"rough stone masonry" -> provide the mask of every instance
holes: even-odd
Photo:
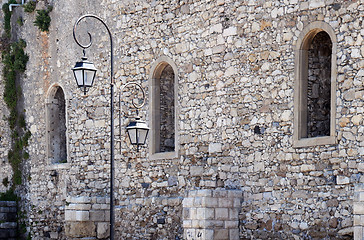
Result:
[[[358,0],[186,0],[118,1],[114,0],[44,1],[38,0],[37,9],[45,9],[48,4],[52,5],[50,32],[41,32],[33,24],[37,13],[25,13],[21,7],[14,7],[12,21],[18,36],[27,41],[26,51],[30,58],[22,82],[26,123],[32,134],[28,148],[30,157],[24,164],[27,171],[22,187],[26,193],[22,195],[21,207],[28,219],[27,229],[34,239],[108,238],[108,203],[110,168],[110,85],[110,45],[106,29],[96,20],[89,19],[80,23],[77,37],[87,44],[91,32],[93,44],[85,53],[98,69],[94,85],[86,95],[77,88],[71,69],[82,56],[82,50],[75,42],[72,35],[73,24],[82,14],[91,13],[100,16],[110,28],[114,39],[116,152],[115,161],[116,239],[363,239],[364,128],[363,124],[364,102],[364,27],[364,0]],[[140,82],[147,92],[147,104],[139,113],[151,128],[147,145],[138,152],[129,142],[124,128],[136,114],[131,103],[133,95],[119,91],[122,85],[132,81]],[[11,175],[6,153],[9,148],[10,131],[5,118],[9,114],[2,99],[0,109],[4,117],[0,117],[0,180]],[[62,88],[65,106],[56,113],[65,116],[66,130],[48,132],[54,127],[46,104],[55,99],[56,88]],[[66,157],[57,162],[52,156],[50,136],[60,133],[66,136]],[[16,26],[18,15],[22,17],[24,26]],[[0,183],[0,191],[8,189]],[[0,83],[0,93],[5,88]]]

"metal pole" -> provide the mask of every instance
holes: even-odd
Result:
[[[91,41],[86,45],[82,45],[77,39],[75,34],[76,28],[79,22],[83,19],[88,17],[97,19],[104,25],[108,32],[110,40],[111,56],[110,62],[111,67],[110,80],[110,116],[111,138],[110,145],[111,143],[110,162],[110,240],[114,240],[114,218],[115,220],[114,211],[114,197],[113,193],[114,183],[114,123],[113,114],[114,108],[113,99],[114,91],[113,86],[114,88],[113,71],[113,46],[112,35],[107,25],[102,19],[95,15],[87,14],[80,17],[76,22],[74,26],[73,33],[74,38],[77,44],[84,49],[89,48],[92,44],[92,38],[90,33],[88,32],[89,37]]]
[[[110,112],[111,118],[111,143],[111,147],[110,166],[110,215],[110,240],[114,240],[114,198],[113,194],[114,182],[114,128],[113,109],[113,92],[114,94],[113,87],[113,83],[110,84],[111,96]]]

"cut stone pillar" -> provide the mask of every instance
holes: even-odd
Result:
[[[242,195],[242,190],[227,190],[223,189],[215,190],[206,189],[204,190],[192,190],[188,192],[188,196],[183,201],[183,216],[184,238],[187,240],[210,240],[214,239],[239,240],[239,212],[241,207]]]
[[[364,240],[364,183],[360,183],[355,185],[354,196],[354,204],[353,208],[354,218],[354,240]]]
[[[68,238],[77,239],[91,238],[94,239],[104,239],[109,237],[109,221],[110,217],[109,213],[110,209],[108,198],[102,198],[98,197],[94,198],[84,197],[67,197],[67,204],[65,208],[65,233]]]

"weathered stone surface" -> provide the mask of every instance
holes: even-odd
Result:
[[[111,224],[106,222],[104,223],[97,223],[97,238],[102,239],[106,238],[110,236],[110,230],[109,225]]]
[[[95,223],[91,222],[87,221],[89,222],[69,222],[65,224],[65,232],[68,237],[78,238],[91,237],[96,237],[96,228]]]

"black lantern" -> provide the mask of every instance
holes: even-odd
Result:
[[[146,124],[145,121],[140,120],[140,118],[138,117],[136,117],[135,121],[131,121],[127,127],[126,128],[130,141],[132,145],[137,145],[137,151],[139,145],[144,145],[146,141],[149,130],[149,128]]]
[[[88,91],[88,87],[89,89],[93,84],[96,74],[97,70],[92,62],[87,61],[87,57],[83,56],[81,62],[76,62],[76,64],[74,68],[72,68],[77,84],[77,86],[83,90],[84,94]]]

